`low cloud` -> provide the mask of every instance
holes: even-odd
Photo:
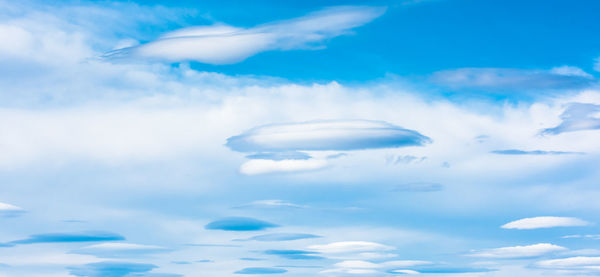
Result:
[[[500,227],[507,229],[537,229],[542,228],[563,227],[587,226],[591,224],[586,221],[577,218],[569,217],[564,217],[544,216],[540,217],[526,218],[510,222]]]
[[[252,218],[244,217],[230,217],[211,222],[205,226],[206,229],[211,230],[237,231],[257,231],[275,227],[279,226],[265,221]]]
[[[316,245],[312,245],[307,247],[308,249],[316,251],[327,254],[355,253],[358,252],[367,252],[388,251],[396,249],[390,246],[384,245],[379,243],[363,241],[343,241],[341,242],[337,242],[326,244]]]
[[[365,6],[347,6],[345,7],[331,7],[299,18],[260,25],[253,28],[242,28],[221,24],[193,27],[177,30],[166,34],[154,41],[144,44],[116,50],[105,54],[103,57],[109,59],[119,59],[126,58],[160,60],[171,62],[194,61],[210,64],[230,64],[240,62],[251,56],[265,51],[303,49],[318,49],[323,47],[325,40],[349,33],[351,29],[365,24],[380,16],[385,12],[385,8]]]

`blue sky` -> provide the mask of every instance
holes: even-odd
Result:
[[[451,0],[373,1],[122,1],[0,1],[0,258],[0,276],[398,276],[600,276],[599,184],[600,98],[600,23],[596,14],[600,4],[593,1],[472,1]]]

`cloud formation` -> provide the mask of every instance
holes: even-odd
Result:
[[[516,90],[521,89],[525,90],[546,89],[561,89],[580,88],[590,86],[595,80],[593,76],[576,67],[564,66],[555,68],[548,70],[535,70],[504,68],[464,68],[440,71],[433,74],[431,79],[434,83],[454,89],[481,89]]]
[[[595,130],[600,129],[600,105],[585,103],[571,103],[561,115],[562,123],[555,127],[544,129],[541,134],[556,135],[561,133],[586,130]]]
[[[308,260],[325,259],[322,257],[316,255],[320,253],[318,252],[313,251],[297,250],[279,250],[276,249],[272,250],[268,250],[264,251],[265,254],[270,255],[275,255],[283,258],[295,260]]]
[[[20,215],[26,212],[23,208],[10,204],[0,202],[0,217],[12,217]]]
[[[497,150],[491,151],[491,153],[503,155],[562,155],[581,154],[586,154],[582,152],[555,151],[533,150],[524,150],[512,149],[508,149],[506,150]]]
[[[263,274],[280,274],[285,273],[288,271],[286,269],[278,268],[255,267],[254,267],[248,267],[250,268],[245,268],[241,270],[235,272],[235,274],[254,274],[258,275]]]
[[[127,262],[107,261],[105,262],[91,263],[80,266],[73,267],[69,267],[70,273],[71,275],[83,277],[122,277],[126,276],[167,277],[177,277],[183,275],[173,274],[149,273],[149,272],[159,267],[152,264]]]
[[[210,64],[230,64],[240,62],[249,57],[261,52],[274,50],[317,49],[323,46],[323,42],[327,39],[346,34],[352,29],[365,24],[380,16],[385,12],[385,8],[365,6],[347,6],[343,7],[332,7],[297,18],[289,20],[270,23],[250,28],[240,28],[222,24],[185,28],[168,33],[154,41],[144,44],[116,50],[105,54],[103,57],[108,59],[129,58],[160,60],[172,62],[187,61],[195,61]]]
[[[499,258],[503,259],[520,258],[530,258],[537,257],[554,252],[567,250],[567,248],[547,243],[541,243],[537,244],[524,246],[518,246],[504,247],[485,250],[479,251],[476,253],[468,255],[474,257],[487,258]]]
[[[538,267],[547,269],[558,270],[588,271],[596,272],[600,272],[600,257],[589,257],[580,256],[576,257],[571,257],[567,258],[546,260],[540,261],[535,264]]]
[[[335,151],[356,150],[413,146],[420,146],[432,142],[430,138],[422,135],[416,131],[405,129],[383,121],[357,120],[333,120],[329,121],[314,121],[298,123],[274,124],[257,127],[247,131],[240,135],[228,138],[226,145],[232,150],[240,152],[276,152],[299,151]]]
[[[252,218],[244,217],[228,217],[208,223],[205,227],[205,229],[212,230],[237,231],[257,231],[275,227],[278,227],[278,225],[274,224],[264,221]]]
[[[319,238],[320,236],[310,234],[296,233],[275,233],[271,234],[268,234],[255,236],[248,239],[248,240],[263,241],[290,241],[304,239]]]
[[[507,229],[537,229],[542,228],[563,227],[587,226],[591,224],[586,221],[577,218],[569,217],[564,217],[544,216],[540,217],[526,218],[510,222],[500,227]]]
[[[365,241],[341,241],[327,244],[317,245],[311,245],[306,248],[323,253],[332,254],[344,253],[355,252],[363,252],[386,251],[393,250],[396,248],[378,243]]]
[[[10,243],[17,244],[24,244],[47,243],[66,243],[87,242],[110,241],[116,241],[123,240],[126,238],[116,233],[101,231],[85,231],[87,232],[65,233],[48,233],[31,235],[30,237],[25,239],[13,241]]]

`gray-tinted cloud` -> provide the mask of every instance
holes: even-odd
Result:
[[[556,135],[561,133],[585,130],[593,130],[600,129],[600,105],[585,103],[571,103],[561,115],[562,123],[555,127],[542,130],[542,134]]]

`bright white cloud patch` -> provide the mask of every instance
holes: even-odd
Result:
[[[220,24],[209,26],[192,27],[168,33],[156,40],[146,44],[117,50],[106,54],[106,58],[117,58],[128,57],[174,61],[184,61],[191,60],[211,64],[227,64],[239,62],[258,53],[271,50],[285,50],[314,48],[319,46],[327,39],[348,33],[351,29],[366,24],[384,13],[385,8],[364,6],[335,7],[312,13],[306,16],[290,20],[270,23],[246,29]]]
[[[586,221],[577,218],[569,217],[562,217],[544,216],[540,217],[526,218],[507,223],[501,227],[505,229],[535,229],[544,228],[561,227],[582,226],[586,226],[591,224]]]
[[[282,172],[282,173],[291,172],[295,172],[310,171],[325,168],[328,164],[326,160],[311,159],[307,160],[280,160],[280,161],[260,159],[253,159],[244,163],[240,168],[240,172],[244,174],[251,175]]]
[[[358,252],[386,251],[387,251],[396,249],[393,247],[389,246],[378,243],[373,242],[361,241],[345,241],[341,242],[336,242],[327,244],[319,245],[312,245],[307,247],[308,249],[323,253],[332,254]]]
[[[567,250],[567,248],[547,243],[533,244],[535,245],[519,246],[506,247],[484,250],[471,255],[469,256],[484,258],[528,258],[537,257],[554,252]]]
[[[573,257],[558,259],[545,260],[537,262],[536,265],[537,267],[556,270],[564,270],[585,271],[600,272],[600,257],[589,257],[579,256],[577,257]]]

